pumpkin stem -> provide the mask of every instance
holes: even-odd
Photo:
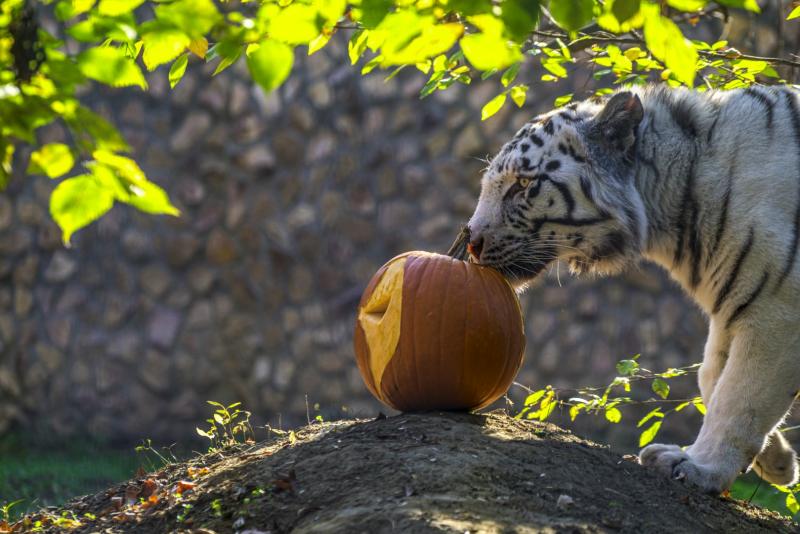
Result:
[[[464,225],[455,240],[446,253],[449,256],[462,261],[467,259],[467,246],[469,242],[470,234],[468,226]]]

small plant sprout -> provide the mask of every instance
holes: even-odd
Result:
[[[211,418],[205,420],[211,425],[207,431],[196,427],[197,434],[211,440],[210,451],[222,450],[240,444],[247,444],[255,442],[254,430],[250,423],[251,412],[241,409],[241,402],[237,402],[227,405],[211,400],[206,402],[215,408]]]

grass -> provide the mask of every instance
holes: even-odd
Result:
[[[139,465],[139,460],[133,448],[112,447],[102,442],[90,439],[75,439],[59,443],[47,443],[41,438],[16,434],[0,437],[0,505],[21,499],[23,500],[11,510],[12,517],[18,517],[25,512],[45,506],[60,505],[74,497],[96,492],[133,476]]]

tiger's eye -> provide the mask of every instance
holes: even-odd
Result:
[[[518,181],[520,185],[522,188],[526,188],[529,184],[530,183],[530,179],[528,178],[519,178]]]

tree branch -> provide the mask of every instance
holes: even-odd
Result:
[[[567,48],[572,52],[580,51],[590,47],[596,44],[615,44],[646,45],[645,40],[634,37],[617,36],[602,34],[587,34],[568,43]],[[776,64],[794,67],[800,67],[800,61],[794,61],[789,59],[776,57],[766,57],[743,54],[732,48],[729,53],[704,50],[698,50],[698,54],[703,57],[710,59],[741,59],[757,61],[764,61],[772,64]],[[551,39],[557,39],[568,40],[567,33],[536,30],[532,33],[537,36],[545,37]]]

